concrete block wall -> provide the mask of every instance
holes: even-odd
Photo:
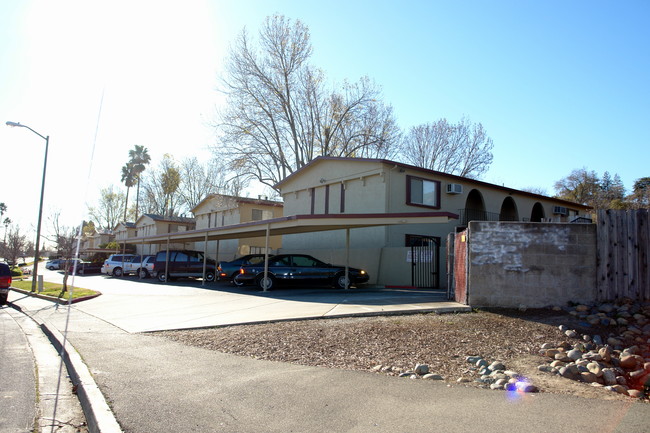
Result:
[[[592,224],[493,222],[469,222],[468,285],[468,303],[474,307],[496,307],[517,308],[523,305],[530,309],[556,305],[565,305],[569,302],[596,302],[596,226]]]

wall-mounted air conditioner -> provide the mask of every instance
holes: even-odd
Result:
[[[558,215],[564,215],[564,216],[568,215],[568,210],[566,207],[558,206],[554,206],[553,210],[553,214]]]
[[[446,189],[447,194],[462,194],[463,190],[463,185],[459,184],[456,184],[451,183],[447,184],[447,191]]]

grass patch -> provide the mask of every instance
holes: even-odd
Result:
[[[70,287],[68,287],[68,293],[61,294],[63,284],[44,281],[43,286],[44,284],[43,291],[39,294],[56,298],[61,297],[68,299],[69,295]],[[92,296],[98,293],[89,289],[74,287],[72,299],[75,299],[88,296]],[[31,291],[32,282],[29,280],[24,281],[20,280],[14,280],[12,283],[12,287],[28,291]]]

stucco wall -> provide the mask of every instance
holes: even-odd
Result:
[[[468,303],[474,307],[487,306],[516,308],[523,305],[529,308],[563,305],[570,301],[579,302],[596,301],[596,226],[591,224],[533,223],[501,222],[471,222],[469,226],[469,256]]]

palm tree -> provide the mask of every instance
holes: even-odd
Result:
[[[141,174],[146,168],[145,166],[149,164],[151,159],[147,148],[139,145],[135,145],[133,149],[129,151],[130,163],[133,166],[134,180],[137,180],[136,207],[136,214],[135,218],[138,219],[139,207],[139,194]]]
[[[128,201],[129,191],[130,187],[134,186],[136,177],[133,164],[131,162],[127,162],[122,168],[121,182],[123,182],[127,188],[127,192],[126,197],[124,213],[124,220],[126,223],[127,219]]]

